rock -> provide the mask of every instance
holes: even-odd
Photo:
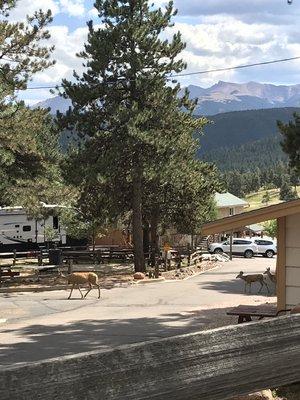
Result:
[[[299,305],[295,307],[291,310],[291,314],[295,314],[300,313],[300,305]]]
[[[136,280],[140,280],[145,279],[145,274],[141,272],[136,272],[135,274],[134,272],[133,278]]]
[[[264,390],[262,391],[253,393],[248,395],[242,396],[238,396],[233,398],[232,400],[276,400],[273,396],[271,390]]]

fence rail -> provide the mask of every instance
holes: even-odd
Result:
[[[0,400],[54,400],[138,400],[145,399],[168,400],[224,400],[238,394],[245,394],[260,389],[274,387],[299,381],[300,373],[300,314],[249,324],[244,324],[203,332],[183,335],[134,345],[130,345],[107,351],[98,351],[37,362],[31,364],[0,368]]]

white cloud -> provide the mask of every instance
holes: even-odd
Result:
[[[79,73],[81,73],[83,69],[82,64],[82,60],[75,55],[82,50],[83,50],[84,44],[87,38],[88,28],[84,27],[79,28],[71,32],[67,26],[51,26],[49,30],[51,37],[48,43],[54,45],[55,47],[52,58],[56,60],[56,64],[52,67],[42,72],[38,73],[35,77],[35,81],[43,83],[59,83],[64,78],[71,79],[73,70],[75,70]]]
[[[187,72],[193,72],[234,66],[244,64],[290,57],[300,56],[300,36],[298,26],[291,21],[287,24],[283,20],[279,23],[277,18],[281,19],[287,15],[279,15],[279,4],[277,0],[272,15],[264,19],[261,14],[252,19],[253,8],[250,0],[240,1],[240,8],[230,13],[230,6],[238,5],[236,0],[228,0],[228,2],[213,0],[206,2],[187,0],[177,0],[177,6],[194,6],[195,18],[177,17],[175,26],[167,30],[164,36],[171,38],[174,32],[181,31],[183,39],[188,45],[180,56],[188,64]],[[72,79],[73,70],[81,74],[83,70],[82,61],[75,54],[82,50],[87,37],[87,26],[81,27],[73,31],[67,25],[63,26],[54,25],[50,27],[51,38],[48,44],[54,44],[56,48],[53,56],[57,61],[56,65],[36,75],[33,85],[42,84],[55,84],[60,83],[62,78]],[[191,76],[179,79],[184,85],[193,84],[205,87],[213,84],[219,80],[245,82],[250,80],[273,83],[300,83],[300,61],[295,61],[261,67]],[[65,6],[76,5],[74,9],[64,10],[68,12],[79,13],[79,9],[83,10],[83,1],[72,1],[66,0]],[[64,0],[45,0],[44,4],[53,4],[62,10]],[[98,16],[96,10],[89,7],[86,15],[93,17]],[[37,0],[32,0],[30,7],[37,9]],[[262,2],[255,1],[256,6],[260,3],[257,11],[262,10]],[[156,0],[156,5],[164,4],[164,0]],[[197,12],[204,11],[202,16],[197,17]],[[24,0],[19,3],[27,3],[29,8],[29,0]],[[245,3],[249,4],[248,15]],[[216,5],[220,5],[221,9],[217,10]],[[270,0],[265,1],[270,5]]]
[[[188,63],[187,71],[191,72],[230,67],[245,64],[296,56],[300,56],[300,44],[294,40],[296,27],[290,26],[279,26],[266,23],[255,23],[249,24],[233,17],[225,16],[214,16],[205,19],[204,23],[193,25],[186,23],[176,23],[174,27],[167,31],[167,36],[171,37],[173,33],[179,30],[181,32],[183,41],[187,44],[186,50],[181,54],[181,58]],[[290,70],[293,77],[300,81],[300,67],[297,73],[300,61],[294,63],[278,64],[273,66],[253,68],[253,72],[248,69],[198,75],[183,79],[182,82],[208,86],[219,80],[247,81],[251,79],[287,83],[292,75],[282,72]]]
[[[85,11],[84,0],[59,0],[60,8],[61,8],[61,12],[65,13],[71,16],[81,16],[85,14]]]
[[[14,21],[19,20],[23,20],[26,16],[27,15],[31,15],[36,11],[40,9],[44,10],[42,11],[47,11],[49,8],[52,12],[52,16],[58,14],[60,10],[59,8],[59,4],[54,0],[43,0],[41,3],[41,0],[22,0],[18,2],[17,3],[16,9],[15,7],[10,14],[10,19]]]

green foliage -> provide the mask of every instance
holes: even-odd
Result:
[[[268,205],[268,202],[269,204],[271,197],[270,199],[270,195],[268,191],[266,191],[262,198],[262,203],[266,205]]]
[[[33,74],[46,68],[55,63],[50,60],[50,55],[53,50],[52,46],[42,46],[40,42],[50,38],[49,32],[45,28],[52,20],[50,9],[45,14],[41,10],[36,12],[31,16],[27,16],[26,22],[10,22],[8,18],[10,11],[16,6],[16,1],[9,0],[0,2],[0,79],[0,119],[8,118],[11,112],[15,112],[15,109],[11,110],[8,106],[10,101],[14,101],[14,93],[16,89],[25,89],[28,81]]]
[[[264,232],[269,236],[274,239],[277,235],[277,220],[271,220],[269,221],[268,221],[263,224],[264,228]]]
[[[300,115],[295,112],[293,116],[295,121],[291,121],[287,124],[280,121],[277,122],[281,135],[282,133],[283,140],[281,143],[283,151],[289,156],[290,166],[295,169],[300,170]]]
[[[27,83],[35,72],[41,71],[53,64],[50,58],[53,47],[45,45],[45,40],[50,37],[46,27],[52,20],[50,9],[45,13],[37,11],[24,22],[8,22],[9,12],[16,6],[16,1],[9,0],[0,2],[0,143],[0,204],[19,204],[25,206],[32,215],[38,217],[44,211],[40,203],[41,201],[55,203],[59,201],[64,189],[58,166],[60,158],[58,146],[58,131],[54,128],[51,118],[45,110],[30,110],[21,102],[15,100],[15,90],[21,90],[27,88]]]
[[[297,192],[294,191],[292,187],[289,178],[290,177],[286,175],[283,180],[283,182],[280,188],[280,200],[287,201],[292,200],[298,198]]]

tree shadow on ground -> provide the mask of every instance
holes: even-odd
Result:
[[[179,313],[164,314],[159,317],[152,317],[97,320],[85,320],[72,323],[45,326],[37,324],[16,330],[2,329],[2,333],[16,337],[16,343],[0,344],[0,365],[9,365],[22,362],[29,362],[61,356],[103,349],[114,348],[120,345],[140,342],[210,329],[225,325],[236,324],[236,317],[226,316],[227,308],[196,310]]]
[[[247,291],[245,294],[245,285],[243,280],[237,279],[233,279],[231,280],[217,281],[213,281],[199,284],[201,287],[201,289],[216,291],[226,294],[230,294],[230,295],[234,294],[257,295],[270,297],[268,296],[274,296],[274,287],[268,281],[267,284],[269,288],[269,294],[264,286],[260,294],[259,292],[261,286],[258,282],[253,283],[251,289],[251,293],[249,293],[249,287],[247,287]]]

